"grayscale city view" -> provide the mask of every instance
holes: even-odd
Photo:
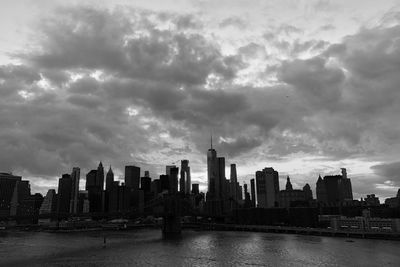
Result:
[[[270,0],[217,0],[111,0],[53,1],[5,0],[0,5],[0,266],[400,266],[400,3],[396,0],[337,0]]]

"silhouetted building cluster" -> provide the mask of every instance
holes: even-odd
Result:
[[[349,178],[347,178],[347,174],[346,169],[342,168],[342,175],[325,176],[323,179],[319,176],[316,187],[317,201],[322,204],[327,205],[336,206],[334,205],[339,205],[345,202],[352,202],[353,198],[351,182]]]
[[[271,167],[256,171],[249,184],[245,182],[241,185],[238,181],[237,164],[230,164],[230,178],[226,178],[226,157],[219,157],[213,146],[211,137],[211,146],[207,153],[207,194],[200,191],[199,184],[191,182],[191,170],[188,159],[180,160],[180,166],[167,165],[164,172],[156,179],[151,178],[149,171],[144,171],[143,177],[140,167],[131,165],[125,166],[123,182],[115,179],[111,165],[106,174],[101,161],[97,167],[86,174],[85,190],[80,190],[80,167],[73,167],[71,173],[62,174],[58,181],[58,189],[49,189],[45,197],[39,194],[31,194],[29,181],[23,180],[21,176],[16,176],[9,173],[0,173],[0,218],[14,217],[21,221],[36,221],[38,216],[55,215],[57,219],[87,214],[99,218],[113,215],[118,216],[136,213],[156,214],[155,203],[165,200],[164,196],[182,196],[181,200],[190,201],[190,208],[180,204],[182,209],[190,210],[190,214],[196,214],[222,220],[234,220],[241,223],[267,224],[305,226],[315,226],[321,223],[318,216],[335,216],[335,227],[345,227],[346,223],[361,225],[363,229],[379,223],[377,219],[359,220],[348,219],[358,217],[363,209],[367,209],[377,217],[388,218],[399,217],[400,197],[400,190],[395,197],[386,199],[383,206],[373,193],[358,201],[353,199],[351,180],[347,176],[346,169],[342,168],[340,175],[319,176],[316,183],[316,199],[314,199],[310,185],[306,184],[303,188],[294,188],[291,179],[287,175],[285,188],[280,190],[278,171]],[[390,222],[381,221],[382,226]]]
[[[31,193],[29,181],[23,180],[21,176],[16,176],[9,173],[0,173],[0,217],[11,217],[9,216],[27,217],[27,220],[30,221],[30,219],[38,216],[41,203],[42,203],[43,198],[41,194],[36,194],[32,195]]]

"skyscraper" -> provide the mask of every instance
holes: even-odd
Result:
[[[129,188],[132,188],[138,190],[140,185],[140,168],[135,166],[125,166],[125,186]]]
[[[341,201],[340,187],[340,183],[341,175],[332,175],[328,176],[324,176],[324,181],[326,189],[327,201],[330,205],[336,205],[340,203]]]
[[[181,174],[180,181],[180,192],[187,194],[190,194],[191,184],[190,169],[189,164],[189,160],[182,160],[181,163],[181,169],[180,176]]]
[[[192,184],[192,194],[194,194],[195,195],[200,193],[199,188],[199,184]]]
[[[169,175],[160,175],[160,188],[161,192],[165,191],[169,191],[170,186],[169,183]]]
[[[265,168],[261,171],[256,172],[257,196],[258,206],[264,208],[268,208],[277,206],[278,197],[279,191],[279,177],[278,172],[271,168]]]
[[[172,167],[170,168],[169,183],[169,193],[176,193],[178,190],[178,178],[179,168],[177,167]]]
[[[340,181],[340,185],[341,199],[342,201],[346,201],[353,200],[352,188],[351,181],[348,177],[347,179],[347,172],[345,168],[341,168],[342,174],[342,178]]]
[[[24,208],[22,204],[24,200],[28,199],[31,195],[30,186],[29,181],[27,181],[21,180],[23,181],[18,181],[16,182],[10,205],[10,215],[12,216],[21,215],[25,215],[23,211],[24,211]]]
[[[215,191],[216,197],[220,200],[225,200],[226,196],[225,193],[226,195],[225,184],[226,186],[225,179],[225,158],[223,157],[217,157],[217,175],[215,185]]]
[[[114,174],[112,170],[111,165],[106,175],[106,191],[110,191],[113,185],[114,181]]]
[[[210,197],[214,197],[216,193],[216,182],[218,169],[217,156],[216,150],[213,149],[212,144],[212,136],[211,138],[211,146],[207,153],[207,177],[208,187],[207,198]]]
[[[244,204],[244,207],[247,208],[251,207],[251,202],[250,195],[248,191],[247,184],[245,184],[243,185],[244,191],[244,197],[245,195],[244,202],[245,200]]]
[[[290,181],[290,177],[288,175],[287,177],[286,190],[288,191],[293,190],[293,189],[292,185]]]
[[[327,201],[327,196],[325,183],[323,179],[322,179],[320,175],[319,176],[316,185],[316,193],[317,201],[321,203],[326,203]]]
[[[96,185],[102,190],[104,190],[104,169],[102,163],[103,162],[100,162],[98,168],[97,167],[96,180]]]
[[[169,175],[170,177],[171,171],[172,168],[176,168],[176,165],[167,165],[166,168],[166,175]]]
[[[237,200],[238,202],[238,196],[239,192],[238,188],[237,177],[236,164],[231,164],[230,178],[230,182],[231,190],[230,189],[231,196],[236,204]]]
[[[227,193],[225,173],[225,158],[221,157],[217,157],[217,152],[213,149],[212,144],[212,137],[211,139],[211,146],[207,153],[207,164],[208,186],[208,191],[206,195],[206,200],[207,208],[209,213],[218,216],[224,213],[224,209],[225,210],[228,203],[226,193]]]
[[[39,214],[49,214],[56,211],[57,203],[56,193],[55,189],[49,189],[44,199],[40,208]]]
[[[150,192],[151,188],[151,178],[149,177],[141,177],[141,188],[140,186],[141,190],[142,190],[147,193]]]
[[[74,167],[71,174],[71,184],[72,182],[71,189],[71,194],[70,209],[70,213],[75,214],[78,212],[78,202],[79,192],[80,172],[80,168],[78,167]]]
[[[317,189],[316,187],[317,194],[317,198],[318,202],[323,203],[326,205],[336,206],[345,201],[349,201],[353,200],[352,189],[351,182],[349,178],[347,178],[347,174],[346,169],[342,168],[342,175],[333,175],[325,176],[322,180],[320,175],[317,182]]]
[[[256,195],[255,191],[256,193],[255,186],[255,179],[251,179],[250,181],[251,191],[251,197],[252,207],[256,207]]]
[[[8,217],[10,214],[11,201],[17,181],[21,181],[22,177],[13,175],[10,173],[0,173],[0,217]]]
[[[99,176],[100,175],[97,175],[98,170],[91,170],[86,176],[86,190],[88,191],[89,207],[90,212],[98,212],[102,211],[103,206],[102,203],[102,190],[100,184],[97,180]]]
[[[71,175],[69,174],[63,174],[61,178],[59,180],[58,189],[57,210],[58,213],[69,213],[70,209],[70,205],[72,188],[72,182]]]
[[[303,188],[304,193],[305,197],[305,201],[309,201],[313,200],[313,197],[311,188],[309,184],[307,183]]]

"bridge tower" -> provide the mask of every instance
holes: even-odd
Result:
[[[181,223],[181,211],[182,207],[181,198],[176,194],[170,194],[164,198],[164,212],[162,230],[163,236],[164,238],[180,236],[182,228]]]

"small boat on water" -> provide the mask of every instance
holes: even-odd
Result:
[[[346,240],[346,242],[351,242],[351,243],[356,241],[352,240]]]

